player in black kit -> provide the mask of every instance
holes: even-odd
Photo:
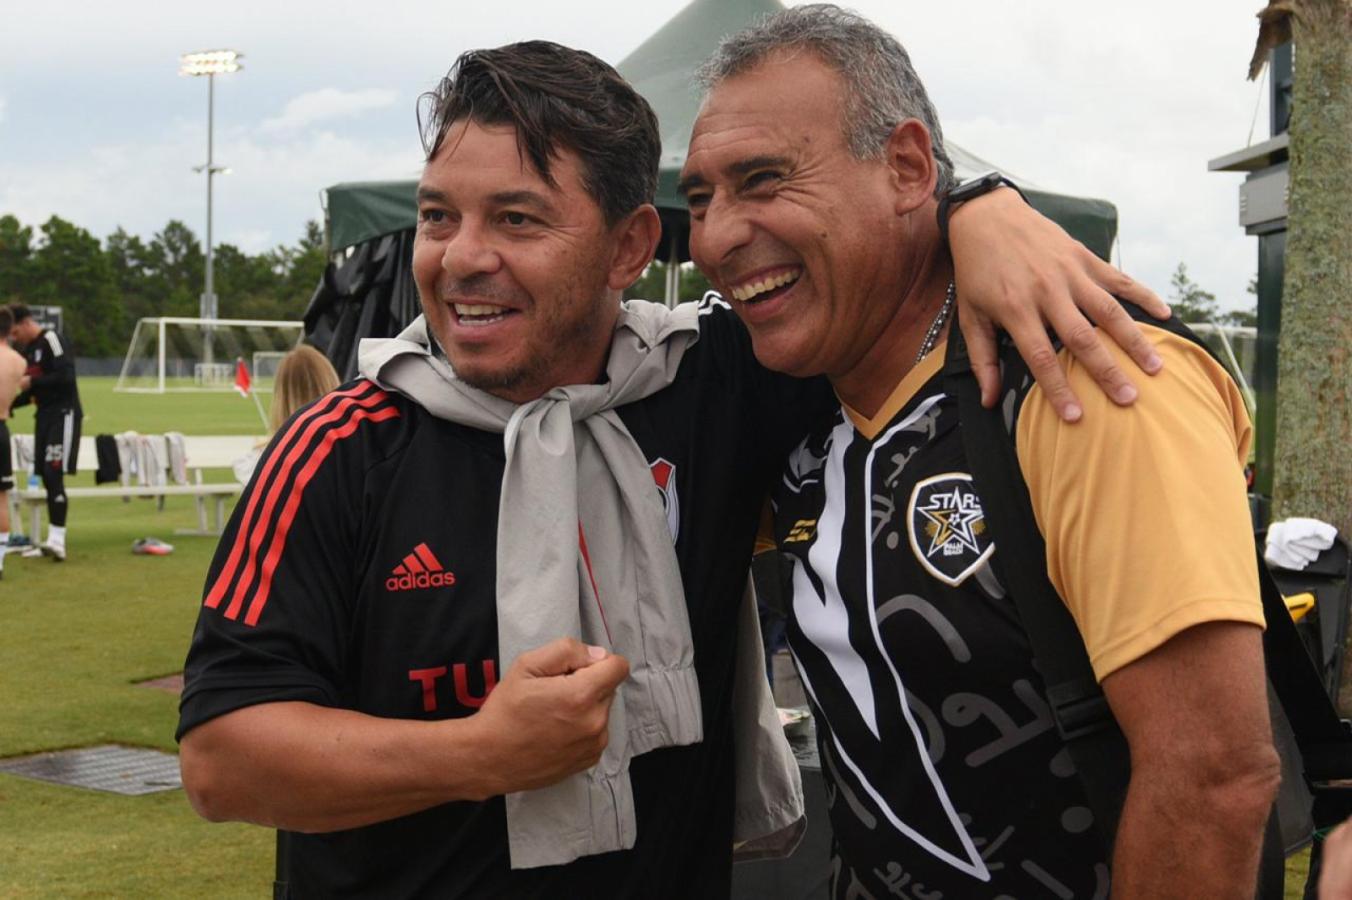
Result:
[[[14,323],[12,334],[21,347],[28,363],[27,373],[21,382],[22,391],[12,405],[17,408],[31,401],[36,405],[35,443],[35,463],[47,494],[49,524],[47,540],[39,546],[41,553],[59,562],[66,559],[66,525],[68,505],[64,482],[64,475],[76,471],[82,416],[76,377],[75,355],[68,342],[55,331],[41,327],[26,305],[16,304],[11,307]]]

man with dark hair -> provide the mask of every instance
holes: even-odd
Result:
[[[766,693],[761,668],[736,661],[739,638],[751,637],[743,592],[757,521],[774,470],[813,417],[834,404],[828,385],[778,376],[755,365],[746,332],[718,297],[674,310],[620,298],[652,259],[661,228],[652,203],[661,144],[653,110],[607,65],[589,54],[542,41],[466,53],[424,105],[426,150],[412,268],[425,314],[397,338],[363,344],[360,379],[300,412],[266,450],[217,550],[186,666],[179,729],[184,788],[206,818],[248,820],[292,831],[280,862],[293,889],[307,895],[715,898],[729,894],[732,844],[793,822],[802,807],[777,719],[754,716]],[[754,754],[763,745],[766,774],[734,800],[734,752]]]
[[[11,528],[8,492],[14,488],[11,439],[8,424],[12,403],[19,391],[26,368],[26,363],[22,356],[10,347],[9,338],[13,323],[13,315],[8,307],[0,306],[0,575],[3,571],[5,549],[8,545]]]
[[[842,405],[794,450],[775,494],[775,535],[792,563],[789,641],[812,703],[832,798],[833,897],[1105,897],[1124,897],[1252,897],[1262,836],[1279,777],[1269,726],[1261,638],[1264,623],[1242,471],[1251,430],[1239,392],[1218,364],[1179,330],[1142,326],[1167,366],[1130,409],[1115,409],[1091,390],[1085,422],[1067,426],[1016,356],[1004,354],[1001,412],[1046,548],[1045,570],[1084,640],[1089,662],[1130,749],[1130,781],[1119,821],[1097,821],[1062,732],[1025,627],[1017,558],[997,552],[1012,537],[988,529],[978,462],[967,457],[972,427],[941,372],[956,292],[968,284],[941,236],[936,192],[948,175],[937,117],[904,49],[892,36],[851,12],[826,4],[795,7],[728,38],[703,71],[707,91],[681,178],[692,213],[691,255],[745,321],[758,359],[772,369],[801,376],[828,374]],[[1077,364],[1069,368],[1072,387],[1090,383]]]
[[[42,327],[25,304],[16,304],[11,307],[14,322],[12,334],[22,349],[27,362],[27,370],[20,383],[22,392],[14,402],[16,408],[32,401],[36,405],[35,428],[35,463],[47,495],[48,527],[47,540],[39,545],[40,552],[58,562],[66,560],[66,526],[68,505],[63,476],[76,473],[82,414],[77,384],[75,356],[67,341],[53,330]]]

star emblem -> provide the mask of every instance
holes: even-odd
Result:
[[[984,564],[994,551],[980,498],[975,491],[969,473],[948,472],[920,480],[912,490],[906,512],[907,533],[911,550],[926,571],[948,585],[957,586]]]
[[[931,540],[926,555],[931,556],[955,539],[964,547],[976,553],[981,553],[976,537],[985,529],[983,512],[970,493],[964,494],[956,485],[951,492],[936,493],[931,496],[926,506],[917,506],[915,510],[926,519],[925,531]]]

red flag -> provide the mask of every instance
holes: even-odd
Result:
[[[234,388],[244,397],[248,397],[251,390],[251,379],[247,367],[242,359],[237,359],[237,364],[235,377]]]

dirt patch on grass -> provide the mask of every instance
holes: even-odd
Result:
[[[135,682],[136,686],[148,687],[172,693],[176,695],[181,694],[184,682],[182,672],[164,676]]]

